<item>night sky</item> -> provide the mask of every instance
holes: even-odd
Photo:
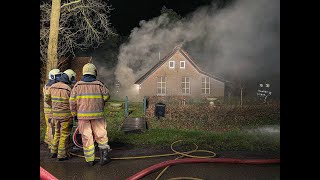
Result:
[[[112,26],[116,29],[119,34],[125,36],[129,35],[133,28],[138,26],[141,20],[148,20],[152,18],[160,15],[160,11],[164,5],[169,9],[172,9],[180,15],[184,16],[202,6],[210,5],[214,1],[218,7],[224,7],[235,0],[104,0],[110,5],[114,8],[110,14],[110,18]],[[40,2],[51,2],[51,0],[40,0]]]
[[[141,20],[147,20],[160,15],[160,11],[163,6],[165,6],[169,9],[172,9],[182,16],[184,16],[191,12],[192,12],[201,6],[209,5],[213,1],[217,2],[218,6],[222,7],[232,1],[230,0],[110,0],[108,4],[111,4],[114,9],[111,13],[111,17],[110,18],[112,25],[117,31],[121,35],[128,36],[133,28],[138,26]]]

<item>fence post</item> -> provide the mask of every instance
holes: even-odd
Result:
[[[144,117],[146,114],[146,96],[144,96],[143,103],[143,107]]]
[[[128,96],[126,96],[125,99],[125,117],[128,117]]]
[[[242,109],[242,89],[244,88],[241,88],[241,97],[240,106]]]

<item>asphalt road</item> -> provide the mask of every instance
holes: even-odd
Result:
[[[77,157],[73,157],[68,160],[61,162],[49,157],[49,153],[44,144],[40,144],[40,165],[60,180],[101,180],[123,180],[144,169],[157,163],[173,159],[178,156],[163,157],[131,160],[115,160],[104,166],[96,164],[92,167],[88,167],[85,163],[84,158]],[[177,177],[193,177],[203,179],[222,179],[226,180],[231,179],[246,179],[265,180],[269,179],[273,180],[280,179],[280,164],[272,165],[255,165],[233,164],[200,163],[198,164],[180,164],[172,166],[162,175],[160,179],[167,179]],[[146,149],[134,149],[124,145],[116,147],[117,146],[112,147],[113,151],[110,153],[110,157],[122,157],[146,155],[172,153],[169,149],[158,149],[154,148]],[[263,159],[280,158],[280,154],[273,152],[216,152],[218,156],[217,157],[250,159]],[[162,170],[159,170],[142,178],[144,179],[155,179]]]

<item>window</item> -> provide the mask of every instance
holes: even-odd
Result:
[[[170,69],[175,68],[175,61],[169,61],[169,68],[172,68]]]
[[[191,93],[190,90],[190,78],[188,77],[182,77],[182,93],[185,94],[190,94]]]
[[[180,69],[185,69],[185,61],[180,61]]]
[[[201,91],[202,89],[202,94],[210,94],[210,81],[209,77],[202,77],[202,84]]]
[[[165,95],[166,93],[166,80],[165,82],[166,77],[162,76],[164,77],[158,77],[157,80],[157,95]]]

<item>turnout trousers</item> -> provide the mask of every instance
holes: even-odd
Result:
[[[98,147],[102,149],[106,149],[108,144],[108,140],[106,128],[106,122],[104,118],[99,118],[101,119],[86,119],[84,120],[78,119],[78,123],[79,131],[82,137],[83,149],[86,162],[94,161],[95,157],[95,153],[94,140],[98,143]]]
[[[54,119],[55,127],[55,131],[52,145],[51,149],[51,153],[57,153],[57,157],[60,158],[64,158],[68,156],[69,156],[68,151],[68,147],[70,136],[71,131],[72,127],[72,118],[66,118],[64,119]]]
[[[53,140],[53,133],[54,135],[53,129],[54,125],[53,120],[52,118],[49,118],[49,116],[45,115],[46,130],[45,135],[45,143],[47,143],[49,149],[51,149],[52,144]]]

